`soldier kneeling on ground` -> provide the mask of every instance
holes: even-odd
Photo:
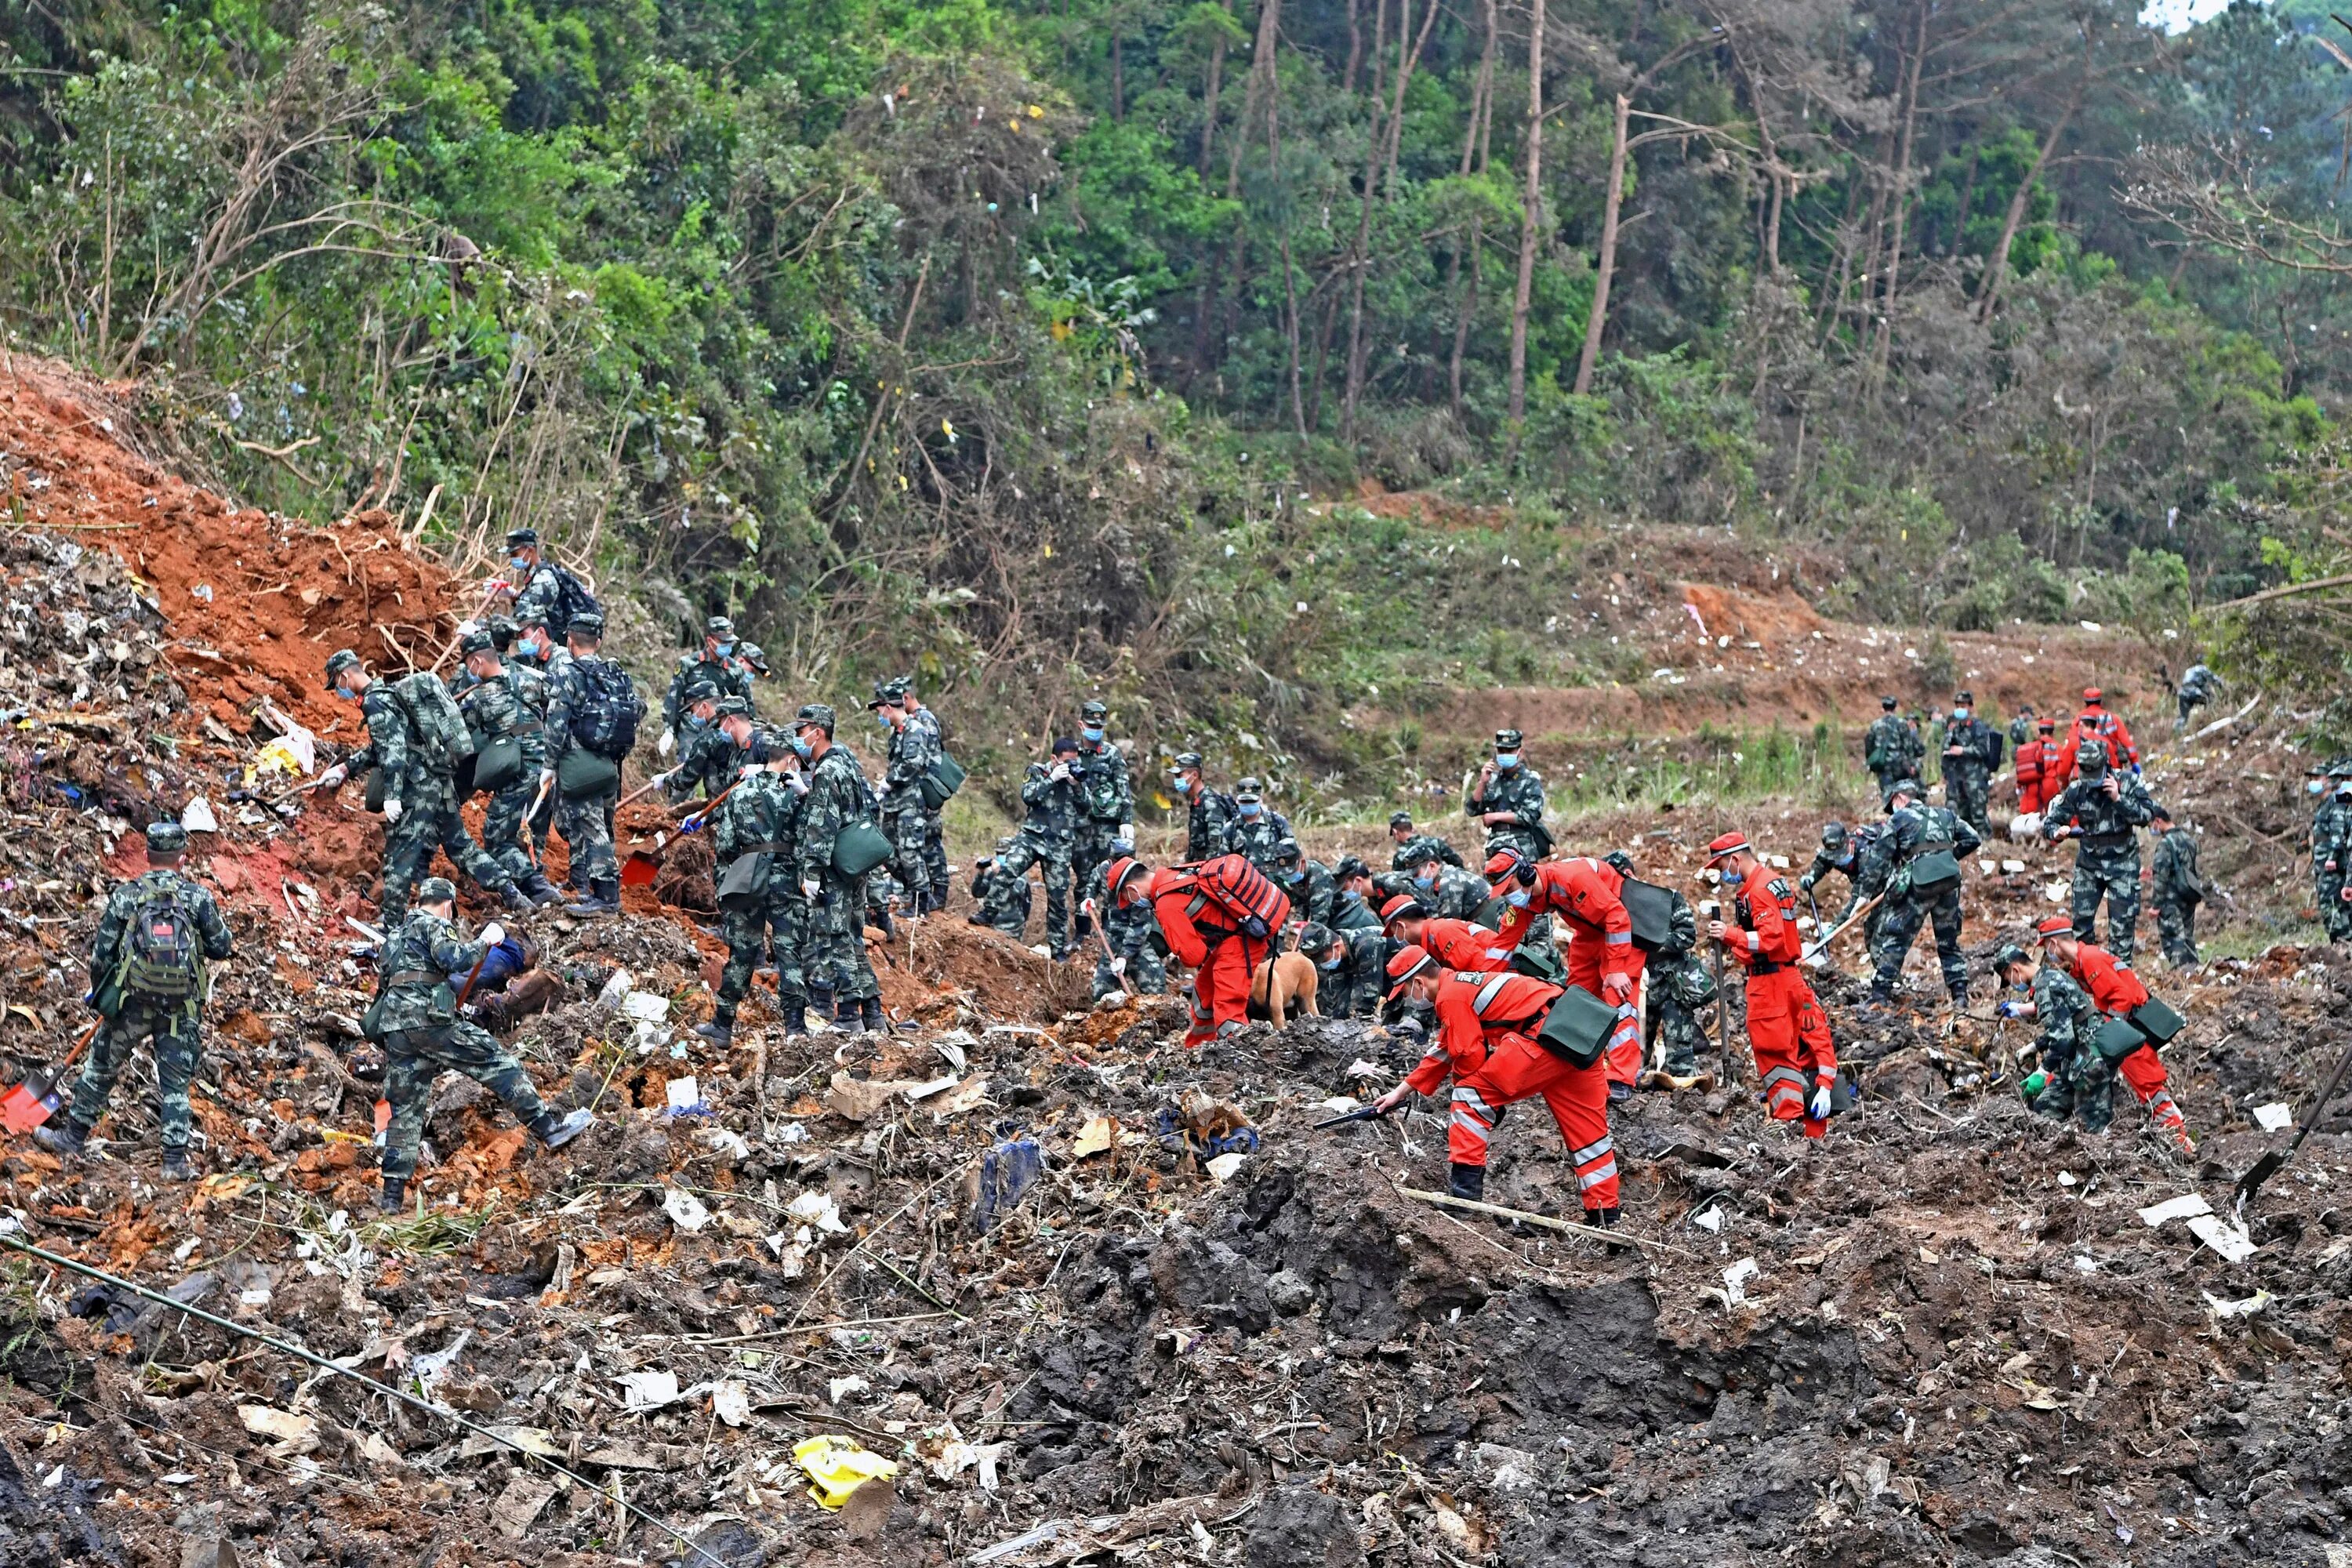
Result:
[[[502,926],[487,924],[475,941],[464,941],[454,922],[456,891],[449,880],[434,876],[420,887],[415,909],[384,942],[378,963],[382,977],[377,999],[362,1023],[371,1038],[380,1040],[386,1053],[386,1094],[392,1115],[383,1158],[382,1208],[398,1210],[415,1171],[432,1082],[444,1068],[463,1072],[493,1091],[540,1142],[551,1149],[562,1147],[589,1128],[592,1114],[583,1108],[560,1115],[545,1105],[517,1058],[488,1031],[460,1015],[462,983],[453,990],[450,974],[471,975],[506,939]]]

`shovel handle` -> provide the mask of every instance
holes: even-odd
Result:
[[[634,803],[661,784],[667,779],[667,774],[658,774],[616,802],[615,809]]]
[[[95,1020],[86,1028],[58,1065],[58,1076],[62,1078],[66,1069],[69,1068],[78,1060],[103,1026],[106,1020],[102,1017]]]
[[[467,975],[457,996],[457,1005],[462,1007],[466,1004],[491,951],[489,944],[486,943],[482,953]]]
[[[736,784],[731,784],[718,795],[713,797],[698,811],[683,819],[680,824],[681,832],[687,830],[689,825],[698,825],[740,785],[740,778]]]

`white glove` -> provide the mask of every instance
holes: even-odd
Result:
[[[331,766],[321,774],[318,782],[320,787],[331,791],[340,787],[348,779],[348,770],[345,764],[338,763]]]
[[[819,896],[821,886],[816,879],[803,879],[800,885],[805,898],[813,901]]]
[[[488,947],[495,947],[503,941],[507,933],[501,924],[494,921],[485,924],[480,930],[479,940]]]
[[[885,779],[877,783],[874,787],[877,799],[884,798],[889,795],[891,786],[888,781]]]
[[[673,730],[664,729],[657,742],[657,753],[666,759],[676,747],[676,737]]]
[[[1132,845],[1135,841],[1135,828],[1131,823],[1122,823],[1118,827],[1117,836],[1119,839]]]
[[[786,773],[786,782],[796,795],[805,796],[809,793],[811,786],[809,779],[805,773],[796,771]]]
[[[1128,961],[1125,956],[1118,956],[1111,959],[1109,964],[1111,972],[1116,975],[1123,977],[1127,970]]]
[[[758,763],[747,763],[739,767],[739,779],[748,779],[765,771],[765,765]]]
[[[388,824],[396,823],[399,819],[403,811],[402,802],[397,798],[388,798],[383,802],[383,814]]]
[[[1824,1083],[1817,1086],[1808,1112],[1811,1119],[1817,1121],[1826,1121],[1831,1113],[1832,1093],[1831,1087]]]
[[[553,769],[543,770],[540,777],[540,786],[542,791],[550,790],[554,784],[557,775]]]
[[[1049,771],[1048,779],[1058,782],[1066,782],[1070,776],[1070,772],[1066,763],[1057,763]]]
[[[670,770],[657,774],[648,781],[649,787],[666,788],[677,770]]]

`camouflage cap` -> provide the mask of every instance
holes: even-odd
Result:
[[[415,901],[419,907],[446,902],[454,902],[457,892],[450,879],[436,876],[425,879],[419,886]]]
[[[1849,835],[1847,827],[1842,821],[1833,819],[1824,824],[1821,831],[1821,843],[1825,849],[1834,850],[1842,847],[1848,842]]]
[[[1997,976],[2001,975],[2013,965],[2027,963],[2030,957],[2023,948],[2016,943],[2003,943],[1992,956],[1990,963],[1990,972]]]
[[[1303,926],[1297,934],[1297,951],[1310,957],[1318,957],[1329,950],[1334,941],[1333,933],[1328,927],[1319,922],[1309,921]]]
[[[730,695],[717,699],[716,718],[722,720],[730,717],[741,716],[748,719],[753,716],[753,710],[748,700],[737,695]],[[715,688],[709,688],[709,695],[717,696]]]
[[[497,643],[489,631],[486,629],[478,629],[468,633],[459,642],[459,651],[462,657],[469,657],[478,653],[495,653],[499,651]]]
[[[1523,746],[1524,739],[1521,731],[1515,728],[1505,728],[1495,731],[1494,746],[1496,751],[1517,751]]]
[[[485,626],[495,647],[502,653],[511,646],[519,632],[519,626],[510,616],[499,616],[488,620]]]
[[[519,631],[538,630],[546,631],[551,629],[549,619],[544,612],[535,608],[519,615],[516,624]]]
[[[505,542],[509,548],[523,547],[536,548],[541,541],[535,528],[523,526],[509,529],[505,535]]]
[[[1344,857],[1338,862],[1333,872],[1335,879],[1342,882],[1357,877],[1368,877],[1371,874],[1369,866],[1359,857],[1351,854]]]
[[[1173,760],[1174,766],[1180,769],[1202,769],[1204,765],[1204,759],[1201,753],[1190,751],[1177,754]]]
[[[903,678],[891,678],[877,681],[873,689],[873,697],[866,706],[870,710],[899,702],[906,697],[909,683]]]
[[[1883,710],[1891,713],[1898,707],[1898,697],[1892,695],[1883,695],[1880,700]]]
[[[1107,720],[1108,711],[1106,704],[1097,700],[1090,700],[1081,704],[1080,715],[1084,719],[1099,721]]]
[[[2352,778],[2352,761],[2341,761],[2331,763],[2326,770],[2326,776],[2333,778]]]
[[[1276,843],[1274,853],[1277,863],[1295,861],[1303,858],[1300,847],[1294,838],[1285,837]]]
[[[681,700],[684,705],[690,707],[700,702],[718,699],[721,695],[715,683],[706,678],[699,678],[688,683],[681,694]]]
[[[566,628],[568,636],[589,640],[601,640],[604,634],[605,621],[602,615],[591,612],[574,616]]]
[[[1956,706],[1972,706],[1974,701],[1972,692],[1966,690],[1961,690],[1955,693],[1954,701]]]
[[[1243,777],[1236,782],[1236,798],[1244,801],[1255,801],[1261,797],[1262,790],[1261,781],[1254,777]]]
[[[793,721],[795,730],[810,727],[820,728],[828,737],[835,732],[836,719],[835,711],[831,705],[823,703],[810,703],[798,708]]]
[[[331,690],[335,689],[338,678],[344,669],[362,666],[362,661],[357,654],[352,650],[345,648],[337,650],[329,656],[325,667],[325,682],[327,689]]]
[[[737,644],[737,655],[755,674],[763,675],[770,673],[770,666],[764,656],[763,650],[754,644],[744,642]]]
[[[1925,794],[1917,778],[1904,778],[1897,780],[1888,786],[1885,794],[1885,801],[1890,805],[1896,795],[1906,795],[1918,799]]]
[[[2105,742],[2095,737],[2086,736],[2078,742],[2075,749],[2075,755],[2078,763],[2086,763],[2095,761],[2104,765],[2108,757]]]
[[[1622,849],[1612,849],[1601,858],[1604,862],[1619,872],[1622,877],[1636,877],[1637,871],[1634,863],[1629,855]]]
[[[189,839],[185,829],[178,821],[165,820],[151,824],[144,831],[145,848],[150,855],[175,855],[184,852]]]
[[[1017,836],[1007,835],[996,840],[995,852],[1000,855],[1010,852],[1018,842]]]
[[[1391,829],[1412,827],[1414,820],[1411,812],[1401,810],[1392,813],[1388,821],[1388,825]]]
[[[705,622],[705,636],[724,638],[731,638],[736,631],[730,617],[723,616],[713,616]]]

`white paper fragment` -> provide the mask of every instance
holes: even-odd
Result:
[[[787,1213],[793,1217],[814,1226],[818,1230],[834,1234],[845,1234],[849,1227],[841,1220],[837,1204],[830,1194],[812,1191],[800,1194],[788,1206]]]
[[[741,1427],[751,1417],[751,1405],[746,1384],[740,1379],[724,1379],[716,1384],[712,1390],[712,1409],[717,1417],[731,1427]]]
[[[2266,1290],[2258,1289],[2253,1296],[2239,1300],[2223,1300],[2208,1292],[2200,1292],[2211,1316],[2217,1320],[2252,1317],[2275,1298]]]
[[[629,990],[619,998],[618,1005],[624,1016],[635,1022],[659,1024],[667,1018],[671,1005],[667,998],[656,993]]]
[[[180,822],[184,829],[188,832],[214,833],[218,831],[218,821],[208,801],[201,795],[190,799],[181,814]]]
[[[1745,1289],[1746,1282],[1759,1276],[1761,1272],[1760,1267],[1753,1257],[1742,1258],[1722,1272],[1727,1304],[1735,1307],[1745,1305],[1748,1300]]]
[[[677,1373],[668,1371],[645,1370],[624,1373],[618,1381],[624,1389],[625,1408],[634,1413],[656,1410],[677,1401],[681,1394]]]
[[[2151,1227],[2158,1227],[2171,1220],[2210,1215],[2212,1211],[2207,1200],[2200,1194],[2192,1192],[2137,1211],[2140,1218]]]
[[[1219,1184],[1223,1184],[1234,1175],[1246,1159],[1246,1152],[1235,1151],[1216,1156],[1206,1162],[1204,1168],[1213,1180]]]
[[[690,1233],[700,1230],[710,1219],[710,1212],[693,1194],[681,1187],[672,1186],[666,1191],[663,1205],[667,1216],[681,1229]]]
[[[2254,1108],[2252,1113],[2258,1126],[2263,1131],[2275,1132],[2292,1127],[2294,1114],[2287,1104],[2275,1102]]]
[[[2251,1257],[2257,1248],[2244,1230],[2208,1213],[2189,1220],[2189,1228],[2199,1240],[2233,1264]]]
[[[852,1375],[828,1380],[828,1401],[836,1406],[848,1395],[870,1391],[871,1384],[864,1376]]]

